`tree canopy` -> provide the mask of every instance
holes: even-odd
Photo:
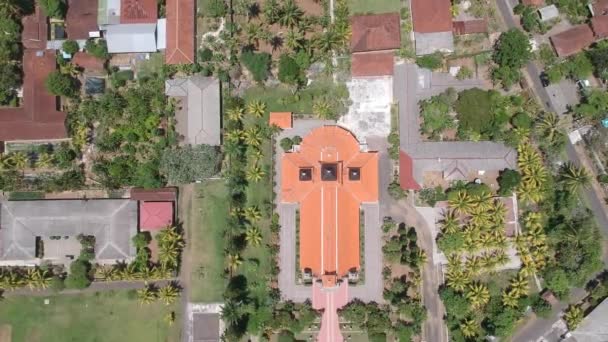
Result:
[[[47,91],[54,95],[61,96],[71,97],[75,96],[78,89],[78,85],[77,80],[70,76],[62,73],[58,71],[53,71],[55,72],[50,73],[45,81],[45,84]]]
[[[520,79],[520,69],[531,59],[532,55],[529,39],[525,33],[517,29],[511,29],[501,34],[496,44],[493,59],[498,66],[492,71],[492,76],[495,81],[502,83],[503,87],[508,88]]]

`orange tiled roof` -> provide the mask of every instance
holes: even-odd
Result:
[[[282,189],[281,194],[283,202],[300,203],[300,269],[310,269],[314,276],[324,279],[324,286],[331,286],[332,281],[327,280],[346,276],[351,269],[360,269],[359,247],[359,213],[361,202],[378,202],[378,156],[376,152],[361,152],[358,142],[351,132],[337,126],[326,126],[314,130],[302,140],[299,152],[287,153],[282,158]],[[335,169],[332,180],[322,179],[323,165],[333,165]],[[301,180],[300,174],[303,169],[310,170],[310,180]],[[352,179],[350,172],[358,169],[359,179]]]
[[[292,124],[292,112],[271,112],[269,118],[269,125],[275,125],[283,129],[288,129],[293,127]]]

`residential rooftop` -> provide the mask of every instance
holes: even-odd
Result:
[[[167,48],[165,52],[165,60],[167,64],[187,64],[194,63],[195,57],[195,5],[194,0],[167,0],[166,7],[166,13],[167,17],[166,24],[166,32]]]
[[[368,77],[389,76],[393,76],[394,64],[394,51],[386,51],[384,52],[358,53],[352,55],[351,64],[351,73],[353,77]]]
[[[362,15],[350,17],[352,34],[351,39],[351,52],[357,52],[377,51],[397,49],[400,47],[401,39],[400,18],[398,13],[388,13],[384,14]]]
[[[413,24],[413,31],[417,33],[427,33],[450,32],[452,31],[452,22],[451,5],[450,0],[411,0],[411,8]]]
[[[551,42],[557,54],[563,57],[575,54],[590,46],[595,40],[594,34],[591,28],[588,24],[579,24],[567,30],[550,37]]]
[[[89,32],[99,31],[97,20],[98,0],[70,0],[67,2],[68,8],[65,21],[66,23],[66,31],[68,39],[77,40],[89,38]]]

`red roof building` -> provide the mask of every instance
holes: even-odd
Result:
[[[23,58],[23,70],[24,74],[22,107],[13,108],[0,108],[0,141],[33,140],[47,140],[64,139],[68,138],[65,123],[66,114],[58,110],[58,97],[47,92],[45,85],[45,80],[50,73],[56,70],[56,57],[54,52],[50,51],[37,52],[26,48]]]
[[[399,159],[399,179],[401,188],[408,190],[418,190],[422,189],[421,185],[417,183],[414,177],[413,172],[413,159],[406,153],[400,150]]]
[[[22,18],[22,24],[23,28],[21,36],[23,45],[27,49],[46,49],[46,45],[48,33],[48,25],[46,17],[40,7],[36,6],[34,13]]]
[[[292,112],[270,112],[269,119],[269,124],[270,126],[274,125],[282,129],[291,129],[293,126],[293,117]]]
[[[594,33],[597,39],[603,39],[608,37],[608,15],[600,15],[598,16],[594,16],[591,20],[591,26]]]
[[[594,33],[589,25],[585,24],[579,24],[565,31],[550,37],[551,42],[556,52],[560,57],[573,55],[581,51],[591,45],[595,41]]]
[[[361,52],[399,49],[401,42],[400,18],[398,13],[388,13],[386,14],[351,16],[351,28],[352,32],[351,41],[351,52]]]
[[[539,7],[543,5],[544,4],[544,0],[521,0],[521,2],[523,5],[530,6]]]
[[[139,206],[139,227],[141,231],[155,231],[160,230],[173,224],[173,202],[146,202],[140,201]]]
[[[72,59],[72,63],[88,71],[100,73],[104,71],[105,60],[96,57],[89,54],[85,52],[77,52]]]
[[[388,76],[392,76],[394,71],[394,51],[386,51],[384,52],[360,53],[356,53],[352,55],[351,64],[351,73],[353,77],[367,77]]]
[[[451,4],[450,0],[411,0],[411,7],[413,23],[413,31],[419,33],[432,33],[452,31],[452,23]]]
[[[284,154],[282,161],[281,202],[300,203],[300,269],[305,272],[309,272],[315,277],[321,279],[324,287],[334,287],[338,280],[360,269],[359,233],[360,225],[360,207],[362,202],[378,202],[378,154],[374,152],[361,152],[358,142],[352,133],[338,126],[324,126],[314,130],[302,140],[299,151]]]
[[[599,16],[608,15],[608,0],[596,0],[592,5],[591,7],[593,12],[593,16]]]
[[[457,21],[453,22],[453,28],[454,34],[458,35],[462,35],[478,33],[488,33],[488,28],[487,21],[484,19],[475,19],[477,20]]]
[[[156,23],[158,18],[158,5],[157,0],[121,0],[120,17],[120,23],[124,24],[143,23]]]
[[[66,18],[66,29],[67,37],[74,40],[85,39],[89,39],[89,32],[100,30],[97,23],[97,18],[98,0],[68,0],[68,8]]]
[[[166,43],[165,60],[167,64],[189,64],[194,63],[195,57],[195,11],[194,0],[167,0],[166,9],[167,18],[166,27]]]

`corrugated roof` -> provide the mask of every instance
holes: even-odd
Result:
[[[173,223],[173,215],[174,213],[173,202],[149,202],[139,201],[139,227],[141,231],[157,231],[172,225]]]
[[[600,16],[594,16],[591,20],[591,26],[596,37],[596,38],[601,39],[608,37],[608,15],[602,15]]]
[[[167,64],[189,64],[194,63],[195,53],[195,7],[194,0],[167,0],[166,10],[167,14],[167,49],[165,52],[165,60]]]
[[[388,51],[386,52],[358,53],[352,54],[351,65],[351,73],[353,77],[383,76],[392,76],[394,68],[394,51]]]
[[[559,12],[557,7],[553,4],[548,6],[543,7],[538,10],[539,13],[542,21],[548,21],[559,17]]]
[[[148,52],[156,52],[156,21],[152,24],[128,24],[110,25],[106,27],[106,32],[105,36],[109,53],[125,53]]]
[[[89,39],[89,32],[99,30],[97,20],[98,0],[68,0],[68,8],[66,18],[66,27],[67,37],[74,40],[79,39]]]
[[[593,43],[595,39],[594,34],[589,25],[585,24],[579,24],[567,30],[552,36],[550,38],[554,48],[559,56],[569,56],[579,52]]]
[[[454,34],[459,35],[471,34],[478,33],[488,33],[488,28],[487,21],[484,19],[477,19],[473,20],[459,21],[454,21],[453,24]]]
[[[269,124],[270,126],[274,125],[282,129],[289,129],[293,127],[293,125],[292,112],[270,112],[269,117]]]
[[[425,33],[448,32],[452,32],[452,22],[451,5],[450,0],[411,0],[411,7],[414,32]]]
[[[328,275],[343,277],[352,269],[360,270],[359,251],[359,213],[361,202],[378,202],[378,155],[374,152],[360,152],[359,143],[350,132],[338,126],[325,126],[314,130],[303,139],[298,152],[284,154],[282,161],[281,201],[291,203],[300,203],[300,269],[310,269],[315,277],[322,277]],[[323,180],[323,165],[334,165],[334,180]],[[299,180],[303,168],[310,168],[311,180]],[[358,179],[351,179],[351,172],[357,172]]]
[[[156,24],[158,17],[158,5],[157,0],[121,0],[120,11],[120,24],[126,24],[143,23]]]
[[[351,41],[351,51],[355,52],[374,51],[396,49],[400,47],[401,41],[400,18],[398,13],[389,13],[385,14],[351,16],[351,28],[352,32]]]

